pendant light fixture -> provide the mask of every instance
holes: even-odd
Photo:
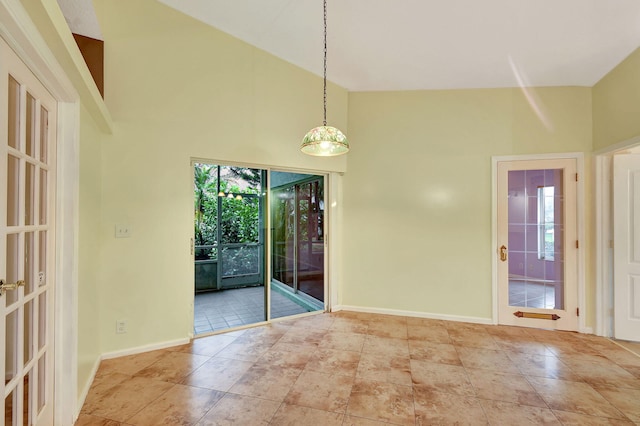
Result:
[[[305,136],[301,145],[301,150],[303,153],[315,156],[334,156],[344,154],[349,151],[349,145],[346,136],[338,129],[331,126],[327,126],[327,0],[324,0],[323,4],[324,8],[324,58],[323,81],[323,108],[324,114],[323,125],[312,129]]]

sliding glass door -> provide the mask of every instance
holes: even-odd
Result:
[[[325,221],[324,176],[283,172],[271,172],[271,183],[272,269],[272,286],[274,290],[312,310],[323,310],[325,297]],[[272,317],[278,316],[273,311]]]
[[[272,172],[262,169],[194,162],[194,261],[195,273],[194,334],[204,334],[292,315],[325,310],[325,221],[324,176],[283,172]],[[271,224],[271,248],[269,256],[266,227],[269,220]],[[267,188],[270,189],[270,209],[267,209]],[[271,264],[271,274],[266,273]]]

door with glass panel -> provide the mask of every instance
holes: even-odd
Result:
[[[577,291],[577,212],[576,197],[577,179],[575,159],[556,159],[550,160],[515,161],[497,162],[497,213],[498,311],[500,324],[569,330],[578,330]]]
[[[56,104],[53,98],[7,45],[0,38],[0,173],[0,201],[4,205],[0,212],[0,338],[3,344],[0,357],[0,372],[4,378],[0,386],[1,406],[4,412],[3,425],[53,425],[53,343],[52,334],[54,274],[53,263],[54,216],[55,160],[55,140]]]
[[[271,172],[271,178],[272,276],[272,289],[294,300],[312,311],[325,309],[325,215],[324,176],[285,172]]]

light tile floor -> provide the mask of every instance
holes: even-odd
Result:
[[[439,424],[506,425],[540,424],[553,425],[640,425],[640,357],[607,339],[574,333],[345,312],[292,319],[250,329],[196,339],[187,345],[103,361],[83,407],[77,425],[312,425],[426,425]]]
[[[194,331],[196,335],[214,332],[226,329],[265,321],[264,287],[250,287],[195,294],[194,307]],[[297,304],[278,292],[271,290],[271,318],[279,318],[309,312],[306,308]]]

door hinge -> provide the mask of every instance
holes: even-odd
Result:
[[[191,238],[190,241],[190,251],[191,255],[195,255],[194,254],[195,249],[194,238]]]
[[[576,249],[579,249],[579,242],[580,241],[576,240]]]
[[[577,172],[575,175],[575,180],[577,183],[579,179],[578,174]]]
[[[576,308],[576,315],[579,316],[580,314],[579,308],[580,307]]]

